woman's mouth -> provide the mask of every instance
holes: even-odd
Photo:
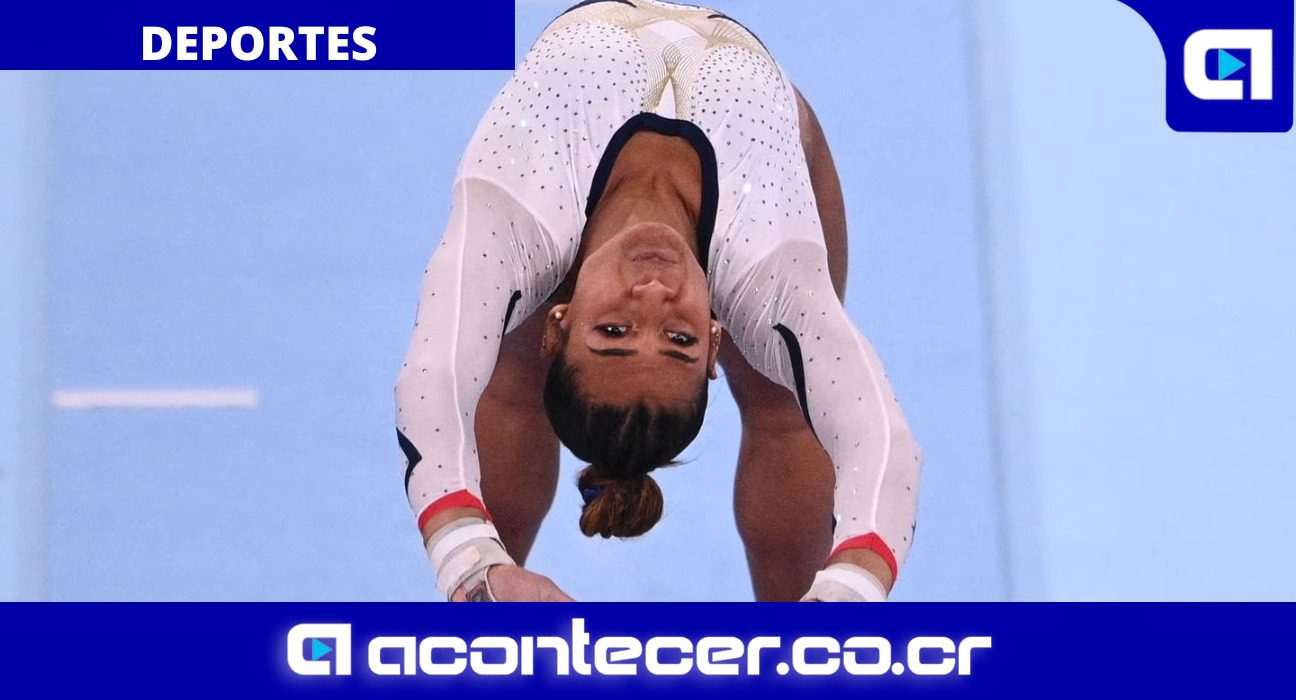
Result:
[[[653,223],[640,223],[629,228],[622,235],[622,242],[625,259],[634,264],[662,267],[680,265],[691,252],[681,235],[674,229],[663,224]]]
[[[635,253],[631,258],[631,262],[642,264],[663,266],[670,265],[675,265],[679,263],[678,255],[672,251],[664,250],[652,250]]]

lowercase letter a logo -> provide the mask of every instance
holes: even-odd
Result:
[[[287,639],[286,657],[289,668],[298,675],[351,675],[351,626],[347,624],[298,624],[288,632]]]

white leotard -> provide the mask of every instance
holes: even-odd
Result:
[[[866,547],[882,554],[896,571],[909,550],[914,529],[921,456],[872,347],[845,314],[830,281],[824,240],[798,128],[798,105],[792,85],[755,36],[731,19],[707,9],[650,0],[598,0],[573,7],[545,30],[482,120],[462,160],[454,186],[450,223],[426,271],[412,341],[396,388],[397,426],[406,461],[406,489],[420,524],[447,506],[480,504],[480,472],[474,428],[476,405],[493,372],[502,338],[544,304],[574,264],[582,230],[618,152],[632,134],[644,129],[684,137],[699,151],[705,182],[699,236],[716,316],[754,369],[795,393],[806,417],[836,467],[834,548]]]

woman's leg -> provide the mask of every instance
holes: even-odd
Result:
[[[813,110],[798,91],[799,119],[803,149],[805,153],[826,247],[831,279],[839,299],[844,300],[846,291],[848,260],[848,244],[844,198],[834,160],[821,126]]]
[[[726,342],[720,356],[727,380],[738,405],[742,420],[742,433],[735,488],[735,512],[739,533],[743,541],[757,601],[795,601],[809,589],[816,571],[822,567],[830,552],[832,531],[831,514],[834,478],[832,463],[807,425],[793,394],[753,370],[731,343]]]

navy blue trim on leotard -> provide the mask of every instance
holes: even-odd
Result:
[[[805,373],[802,350],[796,335],[792,330],[782,324],[778,324],[773,327],[783,339],[787,348],[795,385],[795,393],[808,427],[815,433],[811,420],[807,397]]]
[[[503,324],[502,335],[507,333],[509,323],[514,312],[517,304],[522,298],[522,291],[514,291],[509,300]]]
[[[413,444],[404,434],[401,430],[397,430],[398,438],[398,443],[407,460],[407,464],[404,481],[405,481],[405,489],[408,497],[408,488],[410,479],[415,468],[422,460],[421,454]]]
[[[758,35],[756,35],[753,31],[737,20],[723,13],[717,12],[708,16],[708,19],[724,19],[737,25],[745,31],[760,44],[768,53],[768,49]]]
[[[573,6],[564,11],[561,16],[583,7],[603,2],[617,2],[633,8],[637,7],[634,3],[629,0],[585,0]]]
[[[629,119],[612,137],[595,172],[586,208],[586,218],[591,217],[605,190],[616,160],[621,151],[633,136],[641,131],[649,131],[669,136],[684,138],[693,147],[699,158],[702,170],[702,190],[697,232],[699,260],[704,271],[709,272],[709,252],[717,215],[719,196],[718,165],[714,147],[700,127],[689,121],[664,117],[650,112],[643,112]]]

